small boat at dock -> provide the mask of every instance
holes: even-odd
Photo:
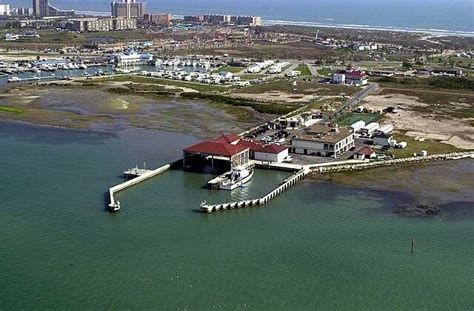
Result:
[[[254,172],[253,167],[235,167],[228,173],[224,175],[219,185],[219,189],[231,191],[242,186],[247,183],[252,179]]]
[[[120,211],[121,207],[120,201],[115,202],[117,203],[113,203],[109,204],[109,211],[113,213]]]

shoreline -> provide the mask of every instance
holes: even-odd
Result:
[[[263,27],[268,26],[274,26],[278,25],[283,26],[292,26],[317,27],[339,29],[350,29],[357,30],[378,31],[410,33],[428,34],[441,37],[447,36],[470,37],[474,37],[474,30],[471,31],[459,30],[439,29],[429,28],[409,27],[393,26],[369,25],[344,23],[328,23],[313,21],[283,20],[262,18]],[[76,13],[100,17],[110,16],[110,12],[94,11],[79,11]],[[170,14],[175,18],[182,18],[186,15],[180,14]]]
[[[447,36],[470,37],[474,37],[474,31],[469,32],[465,31],[448,30],[440,29],[412,28],[408,27],[404,28],[387,26],[366,25],[354,24],[328,24],[316,22],[298,21],[272,20],[263,20],[265,26],[297,26],[313,28],[318,27],[324,28],[341,29],[363,30],[370,31],[379,31],[392,32],[407,33],[430,34],[434,36],[442,37]]]

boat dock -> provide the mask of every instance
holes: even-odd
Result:
[[[168,164],[153,170],[147,170],[137,169],[141,173],[136,177],[123,183],[117,185],[109,189],[109,198],[110,202],[108,206],[111,212],[115,212],[119,211],[121,207],[120,202],[115,200],[115,194],[120,191],[124,190],[139,183],[149,179],[167,171],[171,168],[171,164]],[[136,169],[132,169],[125,172],[134,171]]]
[[[474,159],[474,152],[460,152],[458,153],[441,154],[428,156],[421,156],[406,158],[376,161],[364,160],[351,160],[336,162],[310,165],[306,165],[289,178],[285,180],[276,188],[263,197],[253,199],[216,204],[208,204],[205,200],[201,203],[200,208],[201,212],[208,213],[246,207],[264,205],[311,174],[316,173],[320,174],[356,170],[399,165],[411,163],[417,163],[447,160]]]
[[[310,172],[310,170],[306,168],[300,170],[290,177],[283,181],[283,183],[273,190],[266,195],[260,198],[240,201],[218,204],[207,204],[207,202],[202,202],[200,208],[201,212],[205,213],[209,213],[231,209],[262,205],[266,204],[271,200],[290,188],[300,181],[307,177]]]

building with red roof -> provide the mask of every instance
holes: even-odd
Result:
[[[358,86],[366,85],[368,82],[368,78],[367,74],[363,71],[357,70],[343,70],[336,72],[333,76],[333,83],[338,84],[349,84],[353,85]]]
[[[262,161],[276,162],[281,163],[288,157],[288,147],[272,144],[268,144],[261,141],[246,140],[235,134],[227,134],[211,140],[201,142],[183,149],[183,164],[184,168],[194,170],[201,170],[212,172],[229,170],[236,166],[244,165],[248,163],[250,159]]]
[[[196,144],[184,149],[184,152],[189,153],[196,153],[215,156],[218,157],[225,157],[230,158],[244,151],[249,149],[249,148],[239,144],[236,145],[228,143],[215,141],[205,141]]]
[[[356,150],[353,157],[356,159],[362,160],[369,159],[376,157],[376,153],[375,153],[374,149],[368,146],[362,146],[357,149]]]
[[[231,133],[230,135],[223,135],[215,139],[207,141],[204,141],[183,149],[183,167],[186,169],[210,172],[215,172],[228,171],[234,167],[244,165],[248,163],[250,159],[250,148],[242,145],[239,145],[240,137]]]
[[[246,146],[250,148],[250,158],[261,161],[277,162],[280,163],[284,161],[288,156],[289,147],[287,147],[275,144],[267,144],[261,141],[247,140],[241,139],[238,144],[241,145]]]

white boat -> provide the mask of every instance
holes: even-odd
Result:
[[[120,211],[121,207],[120,201],[115,202],[117,203],[110,203],[109,206],[109,211],[113,213]]]
[[[223,190],[227,190],[231,191],[247,183],[252,179],[254,172],[254,168],[238,167],[234,167],[231,172],[225,175],[223,180],[218,187]]]
[[[23,80],[18,77],[14,76],[13,76],[7,80],[9,81],[8,82],[10,83],[19,82]]]

